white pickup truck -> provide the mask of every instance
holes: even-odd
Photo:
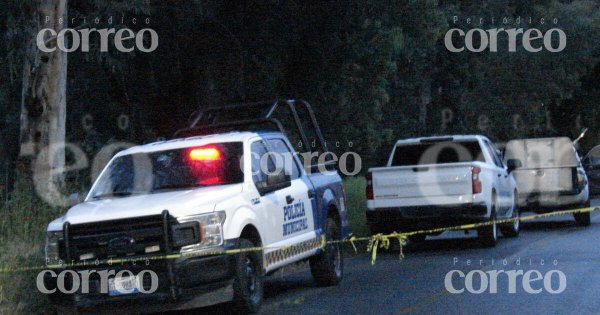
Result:
[[[366,217],[372,233],[406,232],[410,231],[478,222],[492,221],[493,224],[478,229],[478,235],[484,246],[495,246],[498,238],[498,226],[505,236],[511,237],[519,235],[519,212],[516,201],[518,195],[515,182],[510,172],[520,164],[518,160],[509,160],[505,166],[498,151],[487,137],[475,135],[462,135],[407,139],[398,141],[393,148],[386,167],[372,168],[367,173],[367,206]],[[498,225],[494,221],[504,218],[518,218],[513,223]],[[422,241],[427,236],[419,234],[412,237],[410,241]]]
[[[349,235],[344,193],[341,178],[334,169],[305,168],[283,131],[258,131],[227,132],[194,136],[199,130],[191,128],[176,139],[134,147],[118,153],[108,164],[92,187],[85,201],[48,225],[46,249],[46,262],[56,273],[45,273],[44,283],[47,290],[55,290],[61,279],[55,275],[63,270],[126,270],[137,276],[144,270],[156,272],[157,280],[113,277],[108,279],[108,289],[102,279],[89,276],[86,285],[89,291],[59,292],[50,295],[51,300],[63,309],[94,307],[109,303],[119,310],[129,306],[134,312],[184,308],[214,303],[213,299],[231,295],[239,312],[257,312],[263,299],[263,276],[295,262],[309,260],[312,273],[318,285],[335,285],[342,279],[343,259],[339,242],[323,244],[323,240],[339,240]],[[281,127],[281,122],[269,116],[229,123],[211,121],[207,129],[213,131],[228,125],[238,127],[242,124],[272,122]],[[292,101],[257,106],[271,115],[279,104],[296,110]],[[256,105],[229,107],[229,112],[256,109]],[[232,255],[223,251],[255,248]],[[127,263],[110,264],[111,260],[123,260]],[[148,256],[150,263],[142,263]],[[167,259],[149,259],[162,256]]]
[[[523,164],[513,172],[519,191],[519,196],[518,200],[520,209],[540,213],[547,213],[552,211],[583,207],[590,207],[590,202],[588,178],[573,141],[566,137],[558,137],[554,138],[545,138],[512,140],[507,143],[505,151],[505,159],[519,159]],[[591,217],[589,212],[573,214],[578,225],[587,226],[591,224]]]

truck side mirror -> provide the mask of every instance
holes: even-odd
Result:
[[[508,159],[506,163],[507,165],[508,172],[510,173],[519,168],[523,166],[521,160],[517,159]]]
[[[281,173],[276,174],[268,174],[266,180],[261,182],[257,182],[257,188],[260,194],[262,195],[285,188],[291,186],[291,176],[287,174]]]

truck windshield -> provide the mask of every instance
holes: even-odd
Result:
[[[455,163],[477,161],[485,161],[478,141],[474,140],[472,141],[466,141],[458,142],[448,141],[432,143],[420,143],[398,146],[395,151],[392,161],[392,166],[408,166],[417,165],[438,164]]]
[[[243,173],[241,169],[241,160],[243,152],[243,146],[241,142],[207,144],[203,146],[147,153],[138,153],[119,157],[113,160],[98,180],[96,185],[91,194],[92,198],[97,199],[111,197],[127,196],[137,194],[145,194],[177,189],[187,189],[198,187],[232,184],[243,182]]]

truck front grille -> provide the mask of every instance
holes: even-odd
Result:
[[[167,252],[167,244],[170,244],[170,231],[165,231],[165,221],[172,221],[168,214],[124,219],[70,225],[65,223],[64,230],[64,238],[61,243],[61,258],[71,262],[89,261],[131,257],[147,254],[163,254]],[[166,226],[170,230],[171,223],[167,222]]]

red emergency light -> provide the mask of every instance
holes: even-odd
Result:
[[[216,147],[212,146],[207,146],[205,147],[201,147],[192,149],[189,153],[189,159],[192,161],[216,161],[221,159],[221,153]]]

